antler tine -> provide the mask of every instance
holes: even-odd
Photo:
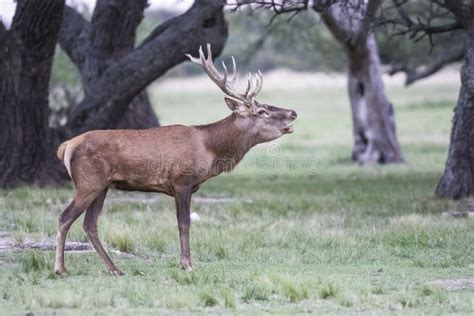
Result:
[[[211,44],[209,43],[207,43],[207,60],[212,62],[212,57]]]
[[[227,67],[226,66],[224,61],[222,59],[222,64],[224,71],[224,73],[223,82],[226,83],[228,75]]]
[[[256,95],[260,92],[263,87],[263,76],[260,70],[261,69],[258,69],[257,74],[258,74],[259,82],[258,88],[256,90]]]
[[[206,59],[202,49],[202,44],[199,48],[199,57],[196,58],[194,57],[190,54],[185,54],[191,61],[197,64],[201,65],[208,75],[210,75],[209,70],[206,66]]]
[[[184,55],[187,57],[193,62],[198,64],[203,65],[201,64],[202,58],[202,53],[201,55],[202,50],[202,46],[201,45],[199,49],[199,53],[200,53],[198,58],[193,57],[192,55],[188,53]]]
[[[235,84],[237,80],[237,76],[236,63],[234,57],[235,56],[231,56],[233,69],[231,79],[230,77],[229,83],[233,85]]]
[[[263,86],[263,76],[260,70],[258,70],[258,71],[255,75],[255,79],[256,81],[255,86],[253,90],[249,95],[249,98],[254,98],[261,90]]]
[[[250,72],[249,71],[247,78],[247,86],[246,90],[244,94],[247,99],[249,94],[249,93],[252,87],[252,77]]]
[[[204,59],[205,64],[207,69],[210,70],[215,77],[220,80],[222,79],[220,74],[218,70],[215,67],[213,63],[212,55],[211,46],[208,42],[207,44],[207,59]]]

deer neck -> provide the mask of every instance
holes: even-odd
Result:
[[[229,171],[233,169],[238,162],[240,162],[245,155],[251,148],[257,144],[254,135],[250,133],[246,122],[242,121],[234,112],[231,115],[215,123],[199,127],[204,131],[204,143],[206,147],[214,156],[214,165],[219,170],[214,170],[215,173],[219,173],[223,171]]]

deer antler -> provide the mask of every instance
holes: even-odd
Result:
[[[193,62],[202,66],[202,67],[209,77],[226,95],[242,101],[248,106],[253,104],[253,100],[263,87],[263,77],[260,71],[253,75],[249,72],[247,87],[245,92],[241,93],[236,90],[235,85],[237,81],[237,75],[235,59],[232,55],[233,72],[229,80],[227,68],[223,60],[222,62],[224,73],[223,75],[216,69],[213,63],[211,50],[211,46],[208,42],[207,47],[207,59],[205,58],[201,45],[199,49],[199,57],[195,58],[188,54],[185,55]]]

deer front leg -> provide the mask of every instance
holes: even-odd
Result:
[[[192,267],[189,244],[190,217],[190,205],[192,190],[192,188],[188,187],[180,188],[175,190],[175,198],[177,214],[177,218],[180,238],[181,253],[181,257],[180,261],[182,269],[188,271],[192,271]]]

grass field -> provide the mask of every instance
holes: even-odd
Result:
[[[275,313],[385,314],[391,312],[409,314],[471,314],[474,310],[474,290],[442,287],[449,280],[474,277],[474,220],[441,217],[443,211],[462,208],[467,202],[452,202],[432,199],[432,194],[443,169],[448,143],[451,118],[459,84],[456,75],[449,73],[408,89],[403,88],[397,80],[388,84],[388,93],[396,108],[399,137],[406,161],[403,165],[384,167],[362,167],[350,163],[351,127],[344,82],[339,78],[301,77],[295,74],[269,76],[260,99],[269,103],[294,108],[299,114],[294,133],[274,143],[257,147],[248,155],[235,172],[211,179],[195,196],[191,210],[200,214],[201,220],[192,224],[191,245],[195,271],[190,273],[180,271],[178,234],[173,199],[160,195],[127,195],[114,193],[106,203],[106,214],[100,220],[100,235],[110,249],[121,250],[112,256],[126,277],[109,276],[94,252],[66,253],[67,277],[58,277],[53,274],[54,251],[31,250],[0,253],[0,314],[45,313],[74,314],[167,314],[195,312],[256,314]],[[56,218],[72,195],[72,188],[46,190],[21,188],[9,191],[0,191],[0,230],[9,232],[20,245],[26,240],[52,240],[56,231]],[[176,88],[171,81],[153,86],[153,99],[163,123],[199,124],[216,120],[227,114],[221,93],[201,79],[190,79]],[[88,241],[78,221],[69,233],[68,241]]]

